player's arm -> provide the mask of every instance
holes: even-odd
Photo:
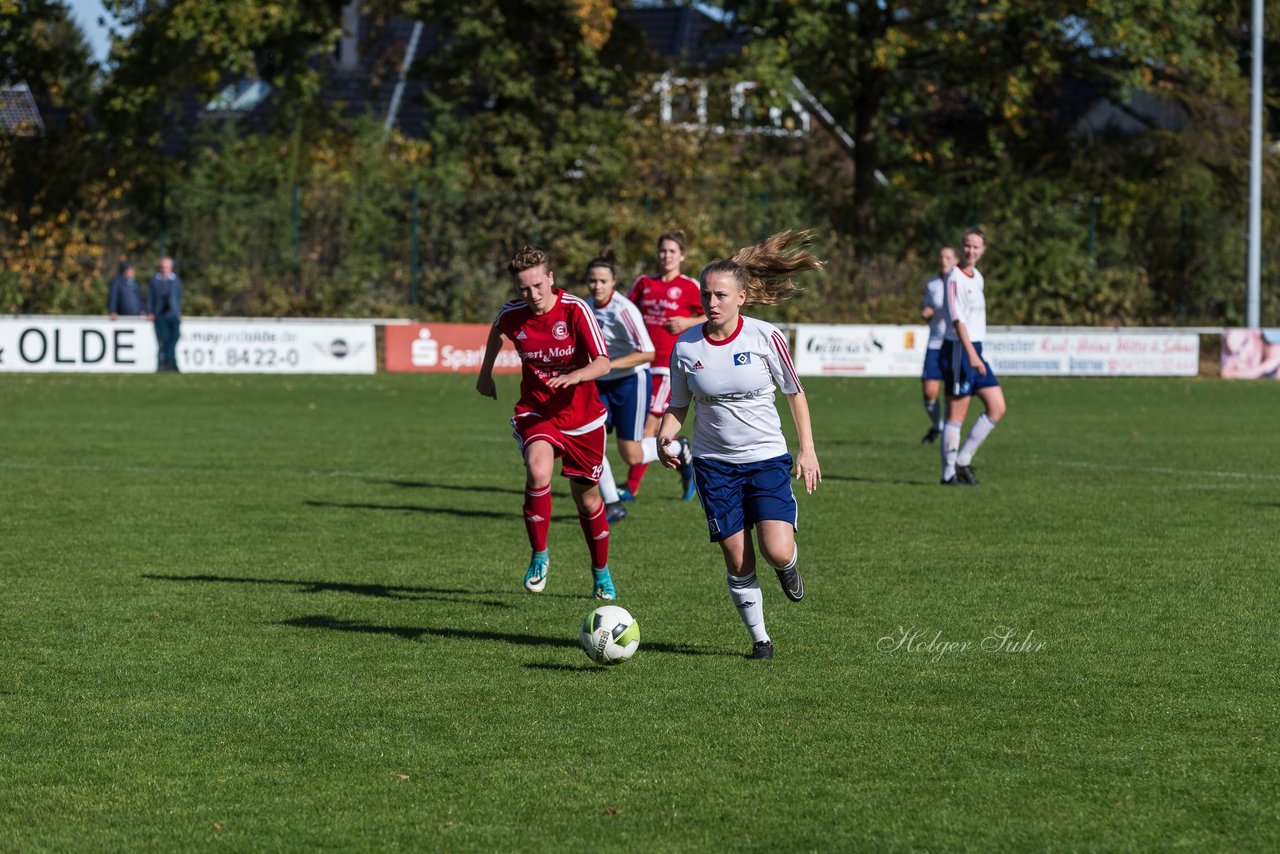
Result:
[[[971,367],[979,372],[979,374],[985,376],[986,370],[971,341],[964,319],[967,315],[966,306],[961,302],[955,269],[948,276],[944,286],[946,291],[945,295],[952,326],[965,351]]]
[[[492,373],[497,356],[502,347],[501,334],[496,321],[490,331],[486,345],[484,357],[476,383],[476,389],[481,395],[497,399],[496,388]]]
[[[986,376],[986,368],[971,341],[966,327],[963,321],[957,320],[952,322],[958,339],[961,343],[965,350],[971,367],[979,372],[980,375]]]
[[[666,330],[673,334],[678,335],[703,322],[704,318],[702,316],[688,317],[678,316],[669,318],[663,325]]]
[[[643,317],[633,303],[624,307],[621,316],[622,325],[633,352],[612,362],[613,369],[634,367],[654,361],[656,353],[654,345],[644,325]]]
[[[807,493],[812,493],[822,478],[812,434],[810,413],[805,393],[801,391],[793,394],[786,394],[797,433],[799,444],[792,477],[803,478]]]
[[[634,367],[652,362],[656,356],[653,350],[647,351],[635,351],[619,358],[611,360],[611,369],[629,368]]]
[[[599,355],[583,367],[571,372],[552,377],[546,381],[549,388],[564,388],[598,379],[606,375],[611,369],[611,362],[607,355]]]
[[[679,457],[669,451],[667,446],[680,432],[688,413],[689,405],[680,406],[669,406],[661,421],[657,437],[657,447],[659,459],[663,466],[674,470],[680,467]]]

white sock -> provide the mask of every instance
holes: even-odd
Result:
[[[941,403],[936,397],[934,400],[924,400],[924,408],[936,430],[942,430],[942,425],[943,415]]]
[[[657,437],[643,437],[641,441],[642,447],[642,459],[641,464],[645,464],[653,462],[658,459],[657,443]]]
[[[754,572],[746,576],[735,576],[727,573],[727,583],[730,596],[754,642],[768,641],[769,637],[765,629],[763,610],[763,598],[756,574]]]
[[[940,449],[942,460],[942,480],[948,480],[954,477],[962,426],[960,422],[946,421],[943,428]]]
[[[998,422],[991,420],[985,411],[975,422],[971,428],[970,432],[956,458],[956,464],[966,466],[970,465],[977,451],[987,437],[996,426]]]
[[[602,466],[602,470],[599,482],[599,488],[602,499],[607,504],[613,504],[620,501],[618,490],[607,454],[603,457]]]

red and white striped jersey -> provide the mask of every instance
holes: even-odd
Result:
[[[585,300],[556,288],[556,304],[545,314],[536,316],[523,299],[514,300],[504,305],[494,323],[495,327],[514,343],[522,362],[521,394],[515,408],[517,418],[535,413],[567,434],[595,428],[604,422],[606,411],[599,398],[594,382],[581,383],[567,388],[553,389],[546,384],[549,379],[582,368],[600,355],[608,355],[605,342],[590,306]]]
[[[666,330],[663,324],[672,317],[694,317],[702,314],[699,282],[682,274],[669,282],[657,277],[643,275],[637,278],[627,297],[635,304],[642,314],[646,328],[655,347],[655,359],[651,366],[655,373],[666,373],[672,349],[678,337]]]
[[[638,309],[631,301],[614,290],[605,306],[596,306],[592,303],[593,312],[606,342],[608,354],[613,361],[636,352],[654,352],[654,346]],[[613,368],[602,380],[615,380],[634,374],[642,374],[651,366],[647,363],[629,368]]]
[[[671,407],[682,407],[694,402],[693,456],[737,463],[756,462],[788,453],[775,402],[775,387],[788,395],[804,391],[794,367],[785,335],[773,324],[740,315],[738,328],[730,338],[720,342],[705,337],[705,323],[686,331],[678,340],[671,358]]]

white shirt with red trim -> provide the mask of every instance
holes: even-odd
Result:
[[[638,308],[629,299],[614,291],[605,306],[597,306],[592,303],[592,309],[605,341],[610,359],[615,360],[636,352],[655,352],[653,343],[646,329]],[[634,374],[642,374],[650,365],[642,364],[634,367],[612,369],[601,381],[617,380]]]
[[[694,317],[702,314],[699,282],[682,274],[667,282],[658,277],[643,275],[637,278],[627,296],[635,304],[643,316],[646,328],[655,346],[655,359],[651,366],[654,373],[667,374],[670,361],[670,355],[678,337],[666,330],[663,324],[672,317]]]
[[[536,316],[522,298],[504,304],[493,325],[514,343],[522,362],[521,395],[515,407],[515,418],[538,417],[549,422],[567,435],[577,435],[597,428],[605,422],[606,411],[598,395],[594,382],[581,383],[567,388],[553,389],[546,384],[549,379],[579,369],[607,351],[603,336],[588,303],[582,299],[559,289],[553,289],[558,301],[546,314]]]
[[[986,331],[986,313],[983,276],[976,268],[970,273],[966,273],[957,265],[945,279],[945,312],[946,316],[945,339],[952,342],[958,340],[954,326],[955,321],[963,322],[971,342],[984,342]]]
[[[785,335],[773,324],[740,315],[738,328],[730,338],[720,342],[705,337],[706,323],[692,328],[679,337],[671,357],[671,407],[682,407],[694,403],[693,455],[697,457],[744,464],[769,459],[788,453],[775,400],[775,387],[788,395],[804,391],[792,361]]]

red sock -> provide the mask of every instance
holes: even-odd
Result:
[[[605,567],[608,563],[609,527],[606,517],[606,509],[602,502],[593,516],[588,516],[580,513],[579,517],[591,558],[592,568],[597,570]]]
[[[549,483],[547,486],[537,489],[526,486],[523,512],[526,529],[531,547],[535,551],[546,551],[548,535],[552,507],[551,488]]]
[[[648,463],[635,464],[630,466],[626,484],[626,488],[633,496],[637,494],[641,482],[649,465]]]

